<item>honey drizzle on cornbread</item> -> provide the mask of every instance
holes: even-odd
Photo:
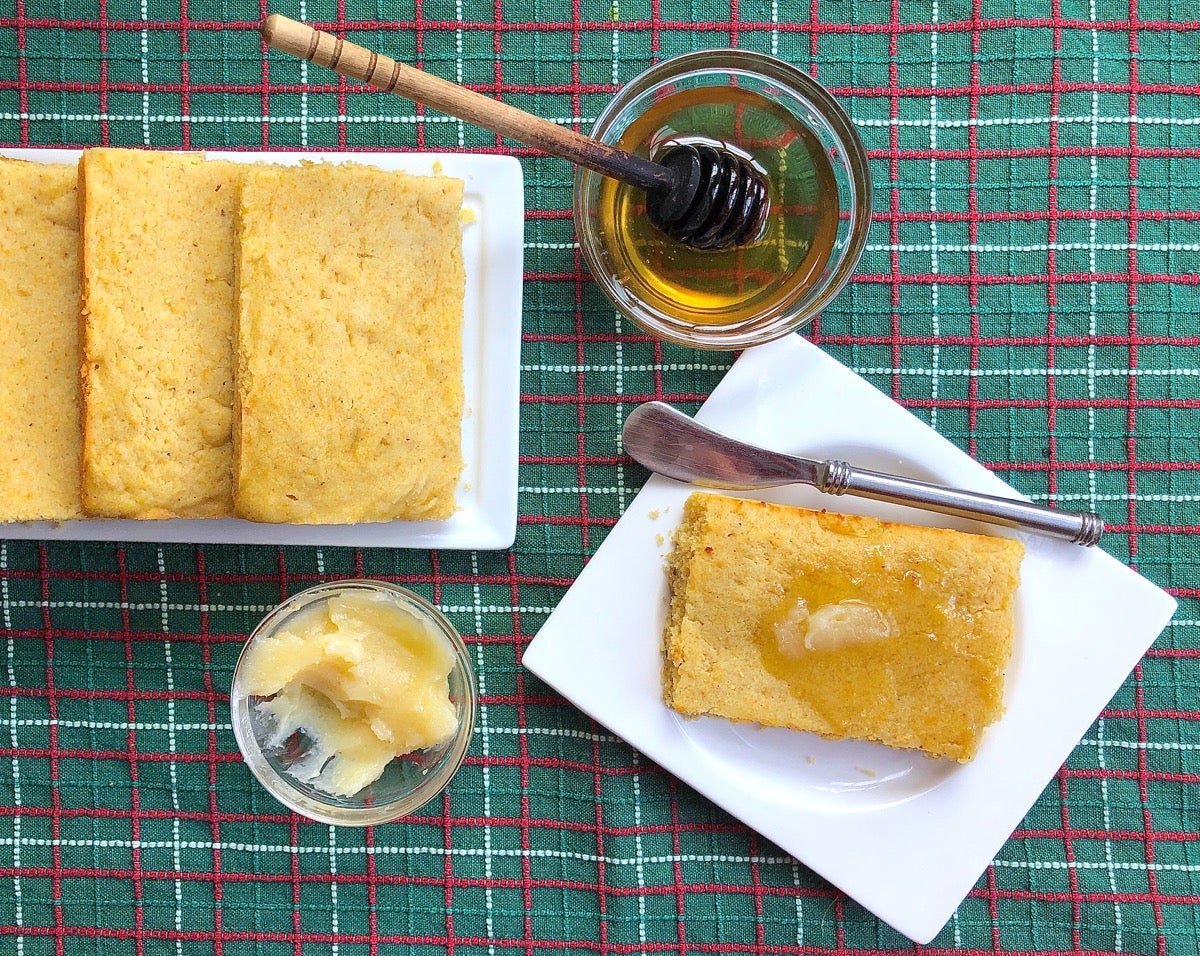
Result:
[[[868,547],[866,557],[872,581],[871,604],[860,600],[863,591],[861,578],[847,576],[839,567],[814,567],[793,582],[779,602],[764,616],[755,633],[764,668],[785,683],[796,698],[807,703],[829,723],[832,733],[851,734],[855,727],[886,719],[896,708],[898,679],[919,679],[931,645],[940,645],[939,668],[955,668],[960,672],[951,683],[984,681],[987,675],[969,649],[971,623],[969,616],[955,610],[945,594],[945,569],[932,559],[897,573],[892,547],[881,545]],[[820,611],[862,608],[861,622],[843,617],[838,629],[855,634],[831,633],[828,624],[819,629]],[[930,688],[927,703],[933,712],[949,705],[938,701],[936,689]],[[809,609],[807,620],[798,620],[795,611],[800,601]],[[872,615],[884,626],[872,628]],[[851,686],[847,673],[856,675]]]

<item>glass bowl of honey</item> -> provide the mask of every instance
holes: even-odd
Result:
[[[249,637],[235,668],[230,697],[234,733],[245,761],[259,782],[286,807],[311,819],[337,825],[371,825],[393,821],[416,811],[443,791],[464,761],[474,729],[478,695],[471,659],[464,642],[449,620],[425,598],[397,584],[368,580],[330,582],[297,593],[270,612]]]
[[[848,114],[824,87],[795,67],[766,55],[728,48],[685,54],[653,66],[623,87],[596,120],[591,137],[652,160],[673,144],[706,144],[737,153],[759,169],[768,184],[768,213],[758,236],[748,243],[720,250],[696,249],[667,237],[648,221],[645,192],[579,166],[574,180],[574,215],[582,253],[596,282],[618,310],[641,328],[669,341],[707,349],[738,349],[764,343],[810,324],[849,280],[865,246],[870,221],[872,189],[865,149]]]

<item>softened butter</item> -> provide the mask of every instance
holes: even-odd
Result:
[[[447,681],[454,664],[454,651],[444,637],[423,617],[382,594],[350,593],[334,596],[290,617],[270,636],[250,646],[242,663],[242,685],[247,694],[260,699],[254,705],[269,733],[263,748],[278,752],[290,775],[323,791],[349,797],[378,779],[393,759],[445,743],[457,730],[457,715]]]

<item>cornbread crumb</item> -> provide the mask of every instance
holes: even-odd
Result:
[[[143,518],[210,517],[230,514],[232,506],[232,415],[233,246],[239,164],[205,160],[202,155],[116,149],[90,149],[80,160],[83,296],[83,507],[96,516]]]
[[[1003,679],[1013,640],[1013,605],[1024,548],[1020,542],[700,493],[689,496],[667,565],[671,596],[664,638],[663,698],[676,711],[810,731],[832,738],[859,738],[966,762],[976,754],[984,730],[1002,714]]]
[[[455,491],[462,469],[464,271],[459,218],[463,196],[463,181],[445,177],[413,176],[366,166],[316,164],[293,167],[259,167],[248,170],[241,197],[235,434],[235,503],[239,515],[256,521],[322,524],[449,518],[455,510]]]
[[[74,165],[46,164],[0,159],[0,327],[9,357],[0,367],[0,445],[4,450],[4,465],[0,470],[0,521],[64,520],[80,516],[79,313],[77,174]]]

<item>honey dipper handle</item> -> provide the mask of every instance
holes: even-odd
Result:
[[[400,95],[476,125],[648,191],[667,189],[672,185],[672,174],[660,165],[576,133],[504,103],[485,96],[279,14],[268,15],[260,31],[267,46],[301,58],[388,93]]]

